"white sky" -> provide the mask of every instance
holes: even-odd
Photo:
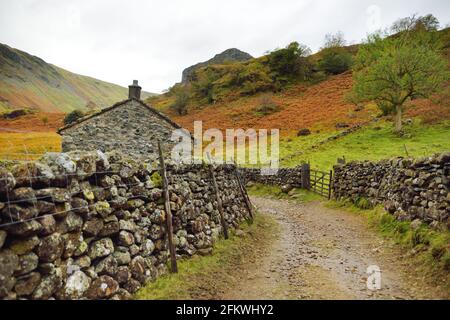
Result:
[[[423,15],[431,13],[437,17],[443,27],[450,22],[450,0],[370,0],[315,0],[123,0],[0,0],[0,42],[27,52],[70,71],[126,86],[134,79],[138,79],[144,90],[151,92],[159,92],[180,81],[182,69],[195,63],[209,59],[215,54],[234,46],[255,56],[263,55],[266,51],[285,46],[292,41],[302,42],[315,51],[321,46],[326,33],[343,31],[348,42],[358,42],[370,32],[386,27],[399,18],[416,13]]]

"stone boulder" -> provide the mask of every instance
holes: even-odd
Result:
[[[40,261],[45,262],[52,262],[61,257],[64,250],[64,241],[62,237],[59,233],[55,233],[42,239],[41,242],[37,248],[36,252],[38,256]]]
[[[103,239],[93,242],[90,247],[89,250],[88,254],[91,259],[95,259],[108,256],[114,252],[114,245],[111,239],[109,238],[103,238]]]
[[[91,280],[84,272],[80,271],[76,271],[71,275],[69,276],[64,287],[64,297],[71,300],[76,299],[83,297],[84,293],[88,290],[91,284]]]
[[[115,294],[119,290],[119,283],[109,276],[103,275],[93,281],[90,286],[86,294],[89,299],[103,299],[108,298]]]

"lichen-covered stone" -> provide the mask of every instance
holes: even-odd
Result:
[[[76,252],[82,243],[84,239],[82,233],[80,232],[72,232],[74,233],[69,233],[62,236],[64,240],[64,251],[63,256],[64,258],[68,258],[74,256]]]
[[[127,265],[130,263],[131,259],[130,253],[127,251],[125,252],[115,251],[113,255],[117,261],[119,265]]]
[[[42,239],[41,242],[37,248],[36,252],[39,257],[40,261],[45,262],[52,262],[59,258],[62,254],[64,250],[64,241],[62,237],[59,233],[55,233]]]
[[[119,266],[117,271],[115,275],[115,279],[117,280],[120,285],[122,285],[128,282],[131,278],[131,273],[128,267],[129,266]]]
[[[86,296],[91,299],[104,299],[110,297],[117,292],[119,288],[119,284],[114,279],[107,275],[103,275],[93,281],[88,290]]]
[[[17,269],[19,262],[19,258],[15,253],[10,250],[4,250],[0,252],[0,298],[8,295],[15,283],[15,278],[13,278],[13,272]]]
[[[97,201],[94,207],[97,213],[104,218],[111,214],[112,211],[108,202],[106,201]]]
[[[62,270],[58,268],[55,268],[53,273],[42,278],[41,282],[37,286],[32,295],[32,298],[38,300],[47,300],[61,287],[62,283]]]
[[[36,204],[37,200],[36,198],[34,189],[33,189],[29,187],[20,187],[12,190],[9,194],[9,200],[12,201],[16,201],[22,203]]]
[[[37,197],[41,199],[48,199],[48,201],[51,201],[57,203],[62,203],[70,201],[70,194],[67,189],[63,188],[52,187],[50,188],[40,189],[35,191]]]
[[[2,168],[0,168],[0,193],[4,193],[8,192],[14,188],[16,184],[16,181],[12,173],[9,172]]]
[[[74,260],[73,264],[77,266],[82,270],[90,267],[91,265],[91,260],[88,255],[84,255],[80,257],[79,257],[75,260]]]
[[[38,216],[39,213],[36,207],[24,207],[14,204],[12,204],[10,205],[5,206],[1,212],[2,216],[6,221],[15,222],[19,222],[26,221],[33,218]]]
[[[134,237],[132,233],[123,230],[121,231],[120,231],[118,239],[119,243],[119,245],[126,246],[132,246],[130,245],[134,244]]]
[[[81,228],[83,224],[83,219],[76,213],[72,212],[68,212],[61,220],[57,225],[57,232],[61,233],[62,234],[75,231],[81,230]]]
[[[102,237],[109,237],[119,233],[120,229],[120,226],[118,221],[114,221],[112,222],[106,223],[101,230],[99,234]]]
[[[28,162],[15,165],[11,170],[11,172],[15,179],[15,185],[18,187],[27,187],[38,184],[48,185],[55,177],[52,171],[48,166],[43,163],[37,162]]]
[[[38,220],[42,227],[42,228],[39,234],[43,236],[49,235],[55,232],[56,230],[56,222],[53,216],[51,215],[45,215],[41,217]]]
[[[89,256],[91,259],[95,259],[108,256],[114,252],[114,245],[111,239],[109,238],[103,238],[103,239],[96,241],[92,243],[89,249]]]
[[[104,224],[103,225],[103,220],[99,218],[92,218],[84,223],[83,227],[83,231],[86,235],[87,236],[97,236],[103,228]]]
[[[8,233],[9,234],[15,236],[23,237],[27,237],[35,235],[39,233],[42,229],[42,225],[38,222],[35,220],[31,220],[24,222],[15,224],[7,226],[6,229]]]
[[[113,276],[116,274],[118,266],[118,262],[114,256],[112,255],[111,255],[104,258],[98,262],[95,268],[95,272],[99,275],[104,275],[104,274],[108,275]]]
[[[91,279],[82,271],[76,271],[68,277],[64,287],[64,295],[66,299],[80,299],[89,288],[91,283]]]
[[[31,252],[30,253],[19,256],[19,263],[14,273],[16,276],[20,276],[28,273],[36,269],[38,265],[39,261],[39,258],[35,253]]]
[[[17,254],[20,255],[26,254],[30,252],[40,243],[40,239],[36,236],[34,236],[29,238],[21,239],[16,240],[11,243],[9,248]]]
[[[147,239],[142,243],[141,248],[141,253],[143,257],[145,257],[151,255],[155,249],[155,246],[152,240],[148,239]]]
[[[33,272],[21,277],[20,277],[15,285],[14,290],[15,292],[19,297],[31,295],[39,284],[41,280],[41,276],[39,272]]]

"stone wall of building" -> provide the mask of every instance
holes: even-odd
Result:
[[[104,152],[116,150],[133,157],[154,160],[158,154],[157,143],[158,139],[164,142],[165,153],[168,154],[174,144],[171,140],[171,136],[174,129],[178,129],[173,124],[166,120],[156,113],[149,110],[147,107],[137,100],[132,99],[117,107],[113,107],[109,110],[101,113],[67,128],[63,129],[60,133],[62,136],[62,148],[63,152],[78,150],[100,150]]]
[[[117,153],[106,154],[96,151],[46,154],[40,161],[20,164],[10,170],[0,169],[0,299],[130,299],[138,289],[166,272],[169,253],[166,237],[166,216],[158,168],[151,168],[141,162],[137,162]],[[167,165],[170,199],[173,217],[174,239],[177,255],[188,257],[196,254],[205,255],[211,253],[213,244],[223,232],[208,167],[201,165]],[[230,229],[236,228],[248,214],[235,175],[235,166],[219,166],[214,169],[225,213],[225,218]]]
[[[444,153],[425,158],[415,159],[404,159],[400,158],[375,162],[353,162],[343,165],[334,166],[334,181],[333,185],[334,197],[338,199],[349,198],[355,201],[363,196],[373,204],[384,204],[387,211],[393,214],[400,220],[410,220],[419,219],[430,224],[442,224],[450,227],[450,197],[449,193],[450,183],[450,153]]]

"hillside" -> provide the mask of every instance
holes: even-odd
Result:
[[[89,77],[76,74],[48,63],[40,58],[0,43],[0,112],[11,109],[26,108],[38,109],[45,112],[68,112],[75,109],[85,110],[91,108],[108,106],[127,97],[127,88]]]
[[[300,129],[309,128],[313,133],[336,131],[337,126],[350,126],[367,122],[381,113],[373,104],[357,106],[346,102],[345,96],[352,86],[352,78],[351,63],[359,49],[359,45],[326,48],[314,54],[310,55],[306,47],[294,42],[284,48],[273,51],[264,56],[241,62],[222,64],[218,63],[201,66],[195,70],[192,81],[183,85],[176,85],[166,94],[148,99],[148,103],[168,114],[183,126],[191,130],[194,120],[202,120],[204,128],[279,128],[284,136],[295,136]],[[450,117],[450,112],[448,95],[443,94],[442,99],[416,100],[409,102],[415,108],[407,108],[407,117],[421,118],[424,122],[431,123]],[[443,55],[450,59],[450,27],[437,32],[438,40],[442,42]],[[347,64],[340,65],[336,63],[338,68],[330,69],[321,62],[330,54],[340,62],[348,60]],[[184,109],[175,107],[182,102],[185,104]]]
[[[281,136],[295,136],[300,129],[307,128],[311,130],[313,134],[336,131],[336,125],[343,124],[351,126],[368,122],[379,113],[375,106],[369,105],[364,108],[358,108],[354,105],[345,102],[344,97],[352,85],[352,75],[350,71],[340,75],[331,76],[327,79],[317,84],[311,85],[299,84],[291,86],[278,93],[262,93],[255,95],[216,103],[210,106],[192,107],[187,115],[180,116],[168,107],[173,103],[173,97],[166,97],[162,96],[148,99],[150,103],[168,115],[185,128],[191,130],[194,121],[203,120],[203,129],[214,128],[224,129],[229,128],[281,128]],[[444,104],[436,104],[428,100],[415,100],[415,108],[408,109],[406,117],[419,118],[428,123],[432,123],[445,118],[450,118],[450,109]],[[259,114],[256,110],[261,100],[264,96],[269,96],[272,101],[279,106],[279,110],[269,115]]]
[[[204,62],[200,62],[183,70],[182,75],[182,83],[188,82],[190,77],[193,75],[194,71],[198,69],[209,65],[222,64],[226,62],[239,62],[246,61],[253,58],[250,54],[247,53],[235,48],[231,48],[226,50],[221,53],[217,54],[212,58]]]

